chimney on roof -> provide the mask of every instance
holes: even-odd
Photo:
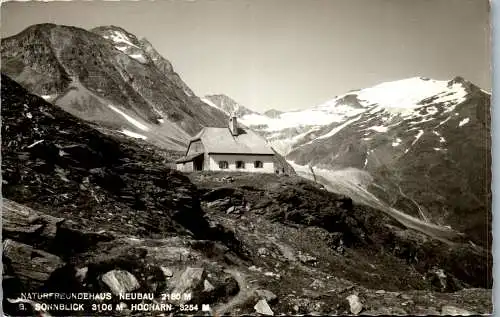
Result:
[[[238,134],[238,126],[236,114],[235,115],[234,113],[230,115],[229,122],[229,128],[233,136],[237,136]]]

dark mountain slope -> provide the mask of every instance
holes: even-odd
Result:
[[[104,135],[76,118],[46,102],[40,97],[27,93],[21,86],[2,74],[1,88],[2,108],[2,189],[4,197],[56,216],[65,216],[76,220],[86,228],[93,228],[107,222],[109,231],[119,231],[144,235],[184,232],[183,224],[194,233],[201,234],[208,228],[199,209],[194,186],[183,176],[162,166],[152,159],[144,160],[152,155],[139,154],[145,151],[137,145],[131,143],[124,145],[114,138]]]
[[[80,28],[50,24],[38,24],[30,27],[18,34],[2,40],[2,71],[21,84],[32,93],[42,96],[75,116],[101,125],[170,149],[182,149],[190,134],[194,134],[203,126],[223,126],[226,122],[225,115],[216,109],[207,105],[194,95],[166,60],[161,57],[147,41],[138,41],[136,37],[118,27],[102,27],[89,31]]]
[[[446,244],[407,228],[379,210],[354,203],[350,198],[326,191],[319,185],[299,177],[277,177],[273,175],[257,176],[245,173],[193,173],[189,177],[200,189],[202,205],[211,220],[221,223],[235,234],[252,257],[256,268],[252,274],[260,283],[264,281],[285,298],[289,298],[290,289],[305,288],[316,279],[322,281],[325,286],[318,288],[336,293],[343,282],[347,281],[372,289],[399,290],[434,290],[451,292],[468,284],[477,287],[490,287],[492,258],[488,251],[474,248],[467,243]],[[326,294],[318,295],[322,292],[313,286],[314,291],[296,295],[306,301],[315,297],[328,301]],[[447,285],[444,290],[435,275],[442,268]],[[277,306],[290,309],[287,299]],[[328,281],[323,274],[330,274],[335,277]],[[267,271],[266,276],[258,276]]]
[[[190,271],[189,265],[201,267],[205,277],[208,273],[216,290],[206,302],[221,300],[236,290],[235,282],[221,267],[189,245],[204,242],[196,239],[211,239],[216,248],[225,248],[218,240],[230,245],[235,242],[234,237],[208,223],[201,208],[196,188],[188,178],[163,166],[164,156],[155,157],[157,150],[134,142],[121,143],[121,137],[104,135],[90,125],[27,91],[2,73],[1,82],[2,126],[2,185],[3,203],[3,307],[6,312],[14,316],[41,314],[32,310],[36,302],[64,304],[64,301],[51,298],[26,300],[20,295],[29,292],[46,293],[57,292],[82,293],[116,292],[103,275],[126,273],[133,286],[130,291],[158,293],[184,286],[181,274]],[[86,300],[84,311],[65,310],[49,312],[58,316],[95,314],[90,305],[97,302]],[[166,283],[165,279],[172,277],[163,271],[165,265],[177,276]],[[105,304],[118,304],[113,300]],[[183,259],[182,254],[191,255]],[[20,299],[24,306],[17,304]]]

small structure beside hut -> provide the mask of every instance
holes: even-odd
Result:
[[[263,138],[250,130],[238,127],[237,117],[232,115],[229,120],[229,126],[225,128],[206,127],[191,139],[184,157],[176,161],[177,170],[185,172],[198,171],[240,171],[262,173],[275,173],[274,162],[274,152]]]

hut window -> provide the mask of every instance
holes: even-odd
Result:
[[[263,162],[261,161],[255,161],[254,163],[254,167],[257,168],[263,168]]]
[[[227,161],[219,161],[219,168],[222,169],[228,169],[229,167],[229,165]]]
[[[236,161],[236,168],[240,169],[244,169],[245,167],[245,162],[243,161]]]

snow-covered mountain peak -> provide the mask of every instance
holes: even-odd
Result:
[[[384,133],[405,122],[412,128],[417,129],[419,125],[443,116],[443,120],[455,115],[456,107],[470,98],[479,88],[459,76],[451,80],[438,80],[422,77],[413,77],[395,81],[385,82],[366,89],[354,90],[342,95],[337,96],[326,102],[306,109],[275,113],[271,116],[254,113],[240,114],[240,122],[264,135],[273,145],[278,152],[285,155],[293,148],[305,144],[309,144],[316,139],[330,138],[347,125],[357,120],[366,121],[367,137],[371,133]],[[220,103],[207,103],[220,108]]]
[[[137,45],[138,41],[137,37],[124,29],[120,27],[114,26],[100,26],[92,29],[91,32],[98,34],[105,38],[110,40],[116,43],[123,43],[127,45]]]
[[[466,100],[466,96],[475,89],[474,85],[460,77],[457,77],[449,81],[431,79],[423,77],[413,77],[396,81],[386,82],[365,89],[353,91],[343,95],[338,96],[320,105],[310,108],[322,112],[327,115],[332,114],[336,114],[340,116],[340,120],[332,120],[328,123],[343,121],[365,112],[374,114],[379,113],[383,121],[389,121],[395,117],[411,118],[423,116],[421,108],[431,105],[439,105],[443,107],[444,112],[450,112],[459,104]],[[432,107],[424,111],[424,116],[432,115],[433,111]]]
[[[145,53],[139,41],[136,36],[128,32],[121,27],[111,26],[102,26],[92,29],[91,32],[95,33],[110,41],[114,46],[117,49],[125,53],[125,54],[141,63],[147,63],[147,58]]]
[[[120,27],[112,26],[103,26],[92,29],[91,32],[101,35],[104,38],[109,40],[114,43],[118,47],[127,47],[131,46],[139,48],[138,44],[139,44],[137,37]]]
[[[452,83],[451,88],[448,81],[442,81],[418,77],[414,77],[401,80],[389,82],[385,82],[369,88],[361,90],[356,94],[360,103],[366,106],[373,105],[378,105],[385,108],[406,109],[418,108],[421,104],[420,102],[434,96],[439,96],[438,100],[433,100],[436,102],[459,101],[468,93],[462,83],[458,82]]]

